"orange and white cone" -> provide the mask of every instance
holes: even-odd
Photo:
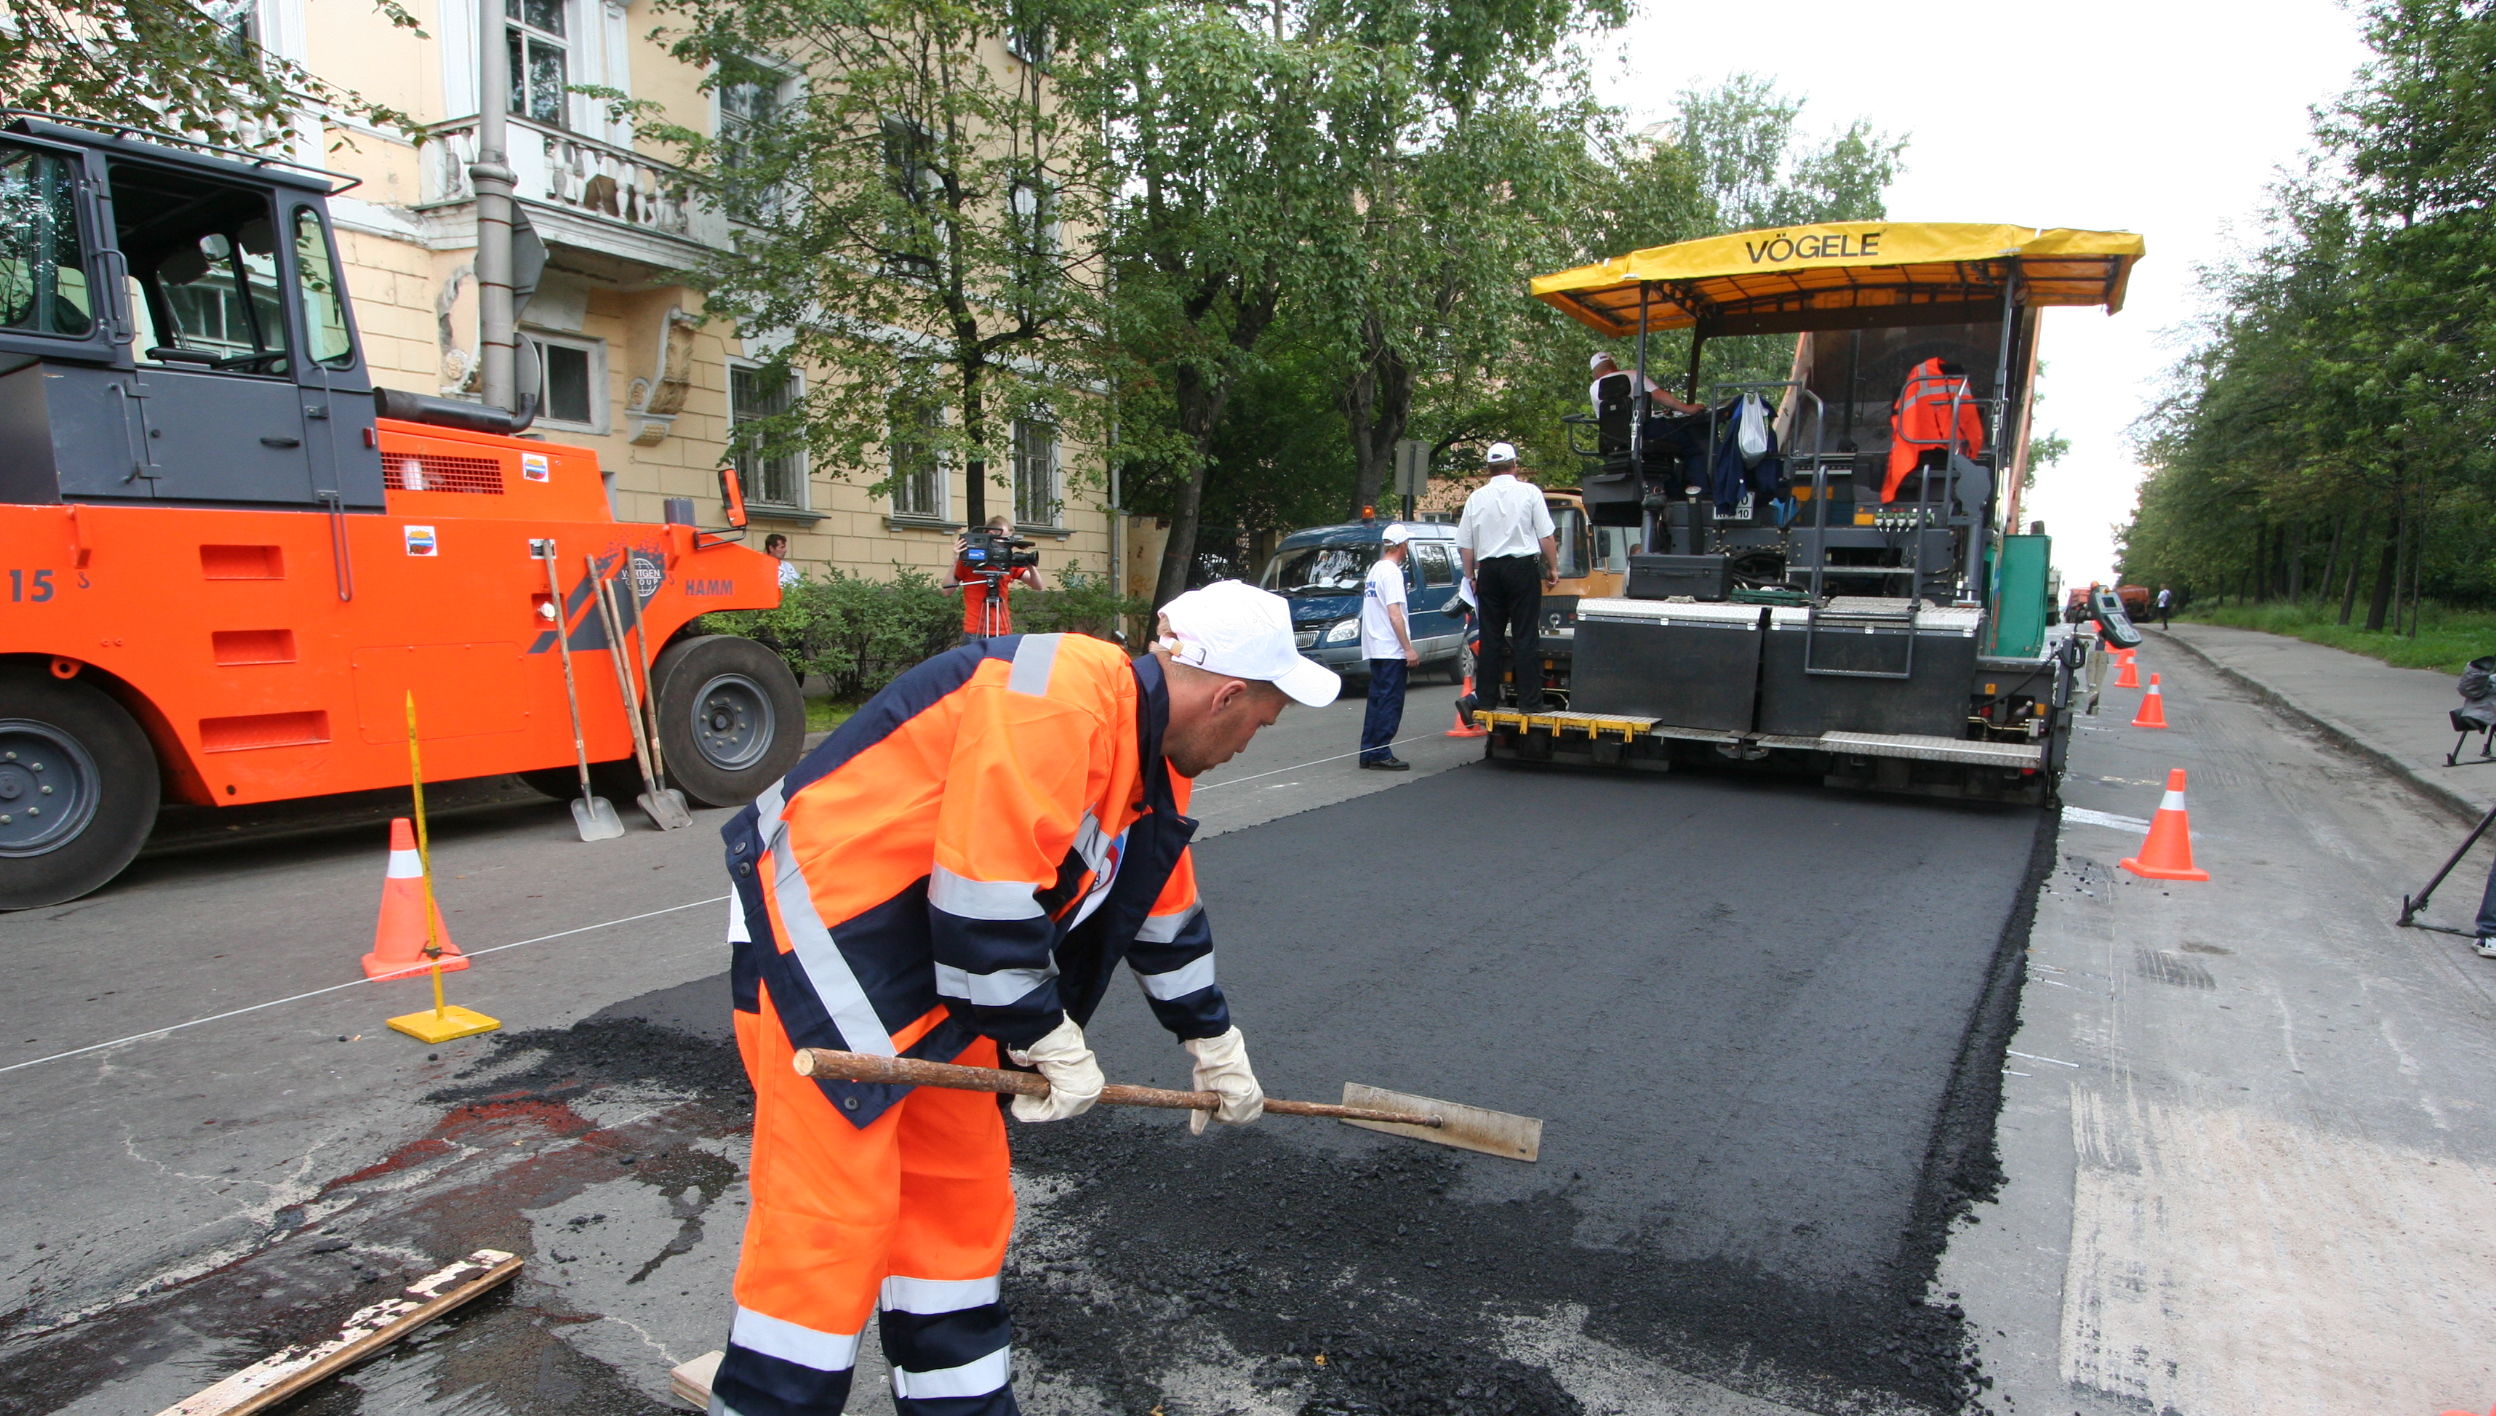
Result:
[[[1442,735],[1453,738],[1477,738],[1488,735],[1488,729],[1477,725],[1468,726],[1461,711],[1455,715],[1454,725]],[[1468,673],[1464,679],[1461,697],[1471,697],[1475,692],[1473,676]]]
[[[392,821],[390,855],[372,948],[361,960],[365,975],[374,979],[419,976],[432,970],[435,961],[424,952],[428,942],[426,899],[422,868],[410,820],[401,817]],[[432,912],[432,939],[441,951],[440,967],[445,971],[467,970],[470,962],[453,943],[436,905]]]
[[[2186,772],[2182,769],[2170,770],[2166,790],[2139,856],[2120,860],[2120,866],[2143,878],[2177,881],[2208,881],[2209,874],[2193,865],[2188,814],[2185,801]]]
[[[2152,673],[2143,702],[2131,726],[2142,728],[2164,729],[2169,726],[2165,717],[2159,673]]]
[[[2118,664],[2118,675],[2111,686],[2118,688],[2137,688],[2141,686],[2137,671],[2137,649],[2119,649],[2113,651]]]

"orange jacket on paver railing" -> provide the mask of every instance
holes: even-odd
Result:
[[[1983,423],[1965,375],[1944,373],[1940,357],[1925,360],[1912,370],[1892,408],[1890,452],[1881,501],[1893,501],[1903,480],[1926,452],[1938,449],[1953,440],[1952,404],[1957,399],[1956,436],[1959,452],[1972,458],[1981,451],[1984,439]]]
[[[1182,814],[1188,784],[1168,771],[1159,747],[1168,707],[1159,662],[1077,634],[993,638],[939,655],[897,679],[723,830],[745,941],[735,943],[735,1007],[754,1014],[763,988],[793,1044],[949,1060],[982,1035],[1019,1048],[1068,1018],[1087,1022],[1122,957],[1134,968],[1160,1021],[1181,1039],[1216,1036],[1230,1025],[1186,846],[1196,824]],[[826,1080],[824,1092],[859,1127],[883,1113],[907,1088]]]

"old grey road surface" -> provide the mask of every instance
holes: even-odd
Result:
[[[2066,819],[1856,796],[1701,773],[1638,779],[1498,770],[1435,734],[1398,748],[1423,768],[1405,779],[1351,768],[1360,705],[1287,717],[1253,754],[1201,784],[1202,869],[1234,1004],[1272,1091],[1323,1098],[1351,1079],[1546,1116],[1545,1161],[1531,1168],[1284,1118],[1195,1141],[1166,1118],[1107,1116],[1015,1131],[1024,1221],[1008,1277],[1026,1409],[1045,1414],[1930,1411],[2438,1411],[2496,1401],[2477,1317],[2491,1310],[2487,1112],[2491,964],[2445,937],[2395,935],[2386,901],[2458,828],[2164,659],[2176,728],[2145,742],[2123,694],[2083,736]],[[350,983],[370,932],[383,848],[371,826],[158,856],[88,902],[0,920],[13,985],[1,1005],[0,1413],[153,1411],[480,1243],[529,1257],[513,1290],[301,1401],[315,1413],[661,1411],[668,1365],[720,1343],[742,1207],[746,1092],[726,1034],[715,825],[583,846],[560,806],[484,795],[436,838],[446,910],[477,967],[450,980],[454,999],[505,1018],[507,1033],[429,1049],[382,1030],[424,987]],[[2209,886],[2118,883],[2169,758],[2188,768]],[[1113,1076],[1177,1083],[1185,1061],[1132,998],[1113,995],[1095,1032]],[[1446,694],[1417,690],[1407,723],[1434,734]],[[854,1411],[889,1411],[865,1369]]]

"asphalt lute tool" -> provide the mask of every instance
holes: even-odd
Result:
[[[1346,1082],[1342,1105],[1266,1098],[1266,1113],[1339,1119],[1356,1126],[1527,1162],[1538,1161],[1542,1120]],[[921,1085],[1016,1095],[1047,1095],[1047,1079],[1034,1073],[811,1048],[796,1051],[793,1067],[802,1076],[899,1085]],[[1100,1104],[1213,1112],[1222,1104],[1217,1093],[1110,1084],[1103,1087]]]

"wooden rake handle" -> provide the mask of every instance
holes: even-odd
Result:
[[[792,1063],[800,1076],[897,1085],[923,1085],[1002,1094],[1044,1096],[1051,1090],[1045,1078],[1035,1073],[956,1065],[908,1058],[861,1054],[831,1049],[798,1049]],[[1441,1116],[1363,1107],[1266,1098],[1263,1109],[1271,1113],[1438,1128],[1445,1126]],[[1104,1086],[1098,1101],[1103,1104],[1214,1112],[1223,1104],[1219,1093],[1112,1084]]]

